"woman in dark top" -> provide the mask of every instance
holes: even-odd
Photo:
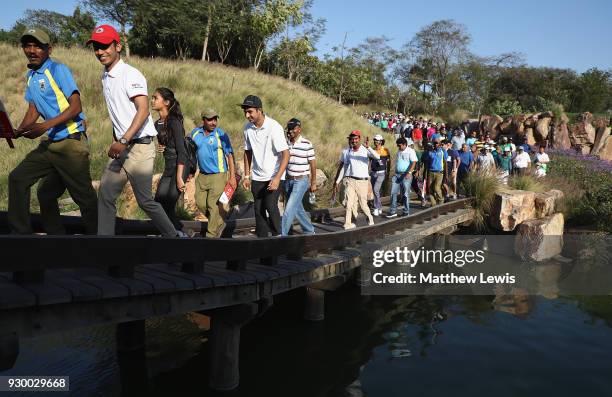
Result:
[[[182,227],[176,215],[176,204],[181,193],[185,191],[185,185],[189,170],[185,165],[187,159],[184,142],[185,138],[184,134],[183,119],[179,102],[175,99],[174,94],[169,88],[161,87],[155,90],[151,100],[152,108],[159,112],[159,118],[155,123],[155,127],[158,133],[157,137],[160,148],[163,153],[165,164],[164,171],[159,181],[154,199],[161,204],[170,219],[179,231]]]

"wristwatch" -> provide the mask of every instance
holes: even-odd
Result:
[[[129,142],[126,138],[122,137],[117,141],[123,145],[128,146]]]

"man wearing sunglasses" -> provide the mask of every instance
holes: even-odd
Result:
[[[98,235],[115,235],[116,201],[128,180],[133,189],[138,205],[151,219],[163,236],[170,237],[179,236],[177,231],[160,204],[152,198],[152,179],[155,154],[155,146],[153,138],[158,134],[150,114],[146,79],[139,70],[123,62],[120,56],[122,48],[119,35],[113,27],[108,25],[102,25],[95,28],[88,43],[92,45],[95,56],[104,67],[102,78],[103,93],[113,127],[113,141],[108,151],[109,160],[101,178],[98,202]]]

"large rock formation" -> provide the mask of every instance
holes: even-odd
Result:
[[[535,127],[534,133],[534,137],[537,143],[541,143],[545,141],[548,137],[550,126],[551,121],[553,116],[551,112],[543,112],[538,115]]]
[[[611,130],[608,124],[608,119],[598,118],[595,123],[595,128],[596,132],[594,144],[592,150],[590,154],[597,155],[605,143],[607,139],[610,135]]]
[[[556,149],[571,149],[571,144],[570,140],[568,127],[567,122],[563,122],[557,123],[555,121],[555,125],[553,135],[551,142],[552,146]]]
[[[491,210],[490,220],[491,226],[503,231],[511,231],[524,221],[535,217],[536,213],[535,204],[535,193],[521,190],[507,190],[507,191],[496,193]]]
[[[535,214],[536,218],[542,218],[554,214],[558,207],[560,201],[564,195],[562,191],[553,189],[547,192],[541,193],[536,193],[534,202],[535,208]]]
[[[551,258],[561,253],[563,246],[563,237],[564,217],[560,212],[556,214],[539,219],[528,220],[519,225],[515,239],[515,253],[524,260],[541,261]]]
[[[489,133],[493,140],[498,135],[498,131],[497,126],[503,122],[503,120],[500,116],[496,115],[481,115],[479,123],[479,127],[480,133]]]
[[[608,135],[605,139],[604,143],[601,145],[601,149],[599,150],[598,155],[601,159],[605,160],[612,161],[612,136]]]

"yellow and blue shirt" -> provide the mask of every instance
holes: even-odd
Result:
[[[233,154],[233,150],[230,141],[229,137],[223,130],[218,127],[207,135],[207,132],[201,127],[196,127],[190,134],[197,147],[197,155],[200,172],[206,174],[227,172],[228,170],[226,155]]]
[[[69,68],[66,65],[52,61],[49,57],[37,70],[30,70],[27,74],[27,86],[25,94],[25,100],[30,103],[34,104],[37,110],[44,119],[47,120],[57,117],[69,107],[68,98],[75,92],[79,92],[78,88]],[[72,120],[64,124],[60,124],[48,130],[47,134],[52,141],[56,141],[64,139],[70,134],[85,132],[83,121],[86,115],[82,112]]]

